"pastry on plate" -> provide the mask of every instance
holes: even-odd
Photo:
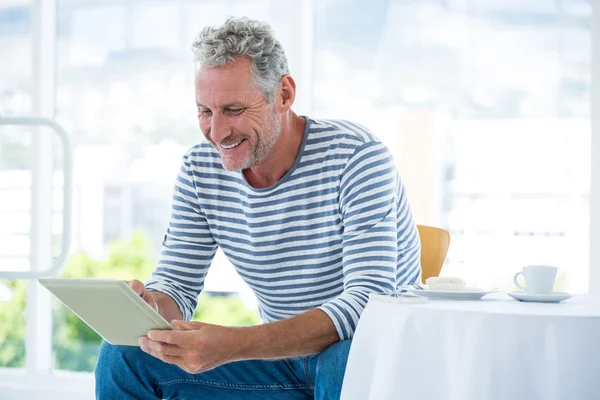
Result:
[[[466,282],[462,279],[457,277],[452,277],[445,276],[441,277],[431,277],[426,280],[427,287],[431,290],[452,291],[458,291],[466,286]]]

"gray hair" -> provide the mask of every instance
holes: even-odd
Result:
[[[283,47],[276,38],[273,30],[268,23],[243,17],[239,18],[228,17],[224,24],[219,26],[205,27],[198,35],[192,47],[197,62],[204,66],[215,68],[221,68],[241,57],[247,57],[251,63],[251,69],[255,84],[262,92],[267,101],[273,101],[283,75],[289,74],[288,62]]]

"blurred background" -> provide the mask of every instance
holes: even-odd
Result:
[[[168,222],[173,183],[184,152],[201,140],[194,103],[191,42],[203,26],[221,24],[227,16],[246,16],[270,22],[286,50],[299,91],[295,111],[313,118],[348,118],[369,127],[391,150],[407,188],[417,223],[449,229],[453,239],[442,274],[461,276],[471,283],[513,290],[513,272],[528,264],[551,264],[560,267],[557,285],[560,290],[582,293],[589,289],[591,132],[592,0],[261,0],[0,0],[0,117],[39,116],[57,121],[70,135],[73,147],[73,198],[69,261],[60,276],[146,279],[152,272]],[[17,279],[22,272],[47,270],[65,240],[63,223],[64,155],[58,140],[39,127],[0,126],[0,277],[11,278],[0,281],[0,398],[93,398],[91,384],[100,338],[31,280]],[[231,325],[260,323],[252,295],[220,252],[211,269],[194,319]]]

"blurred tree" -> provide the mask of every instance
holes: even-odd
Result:
[[[72,256],[62,275],[69,278],[110,278],[127,280],[134,279],[145,281],[149,278],[155,267],[151,244],[144,234],[136,231],[128,242],[116,242],[111,245],[109,255],[105,261],[92,260],[87,254],[81,252]],[[97,353],[103,339],[63,305],[59,305],[54,311],[54,344],[55,368],[76,371],[92,371],[96,368]],[[213,296],[204,293],[200,296],[199,305],[194,315],[194,320],[223,325],[253,325],[259,323],[260,319],[257,312],[246,307],[238,296]]]
[[[8,302],[0,303],[0,367],[18,368],[24,367],[25,361],[25,317],[26,283],[23,281],[2,281],[1,283],[12,290],[12,297]]]
[[[111,278],[127,280],[131,279],[148,280],[155,266],[150,243],[144,234],[136,231],[129,241],[116,242],[111,245],[107,260],[93,260],[84,251],[72,255],[67,266],[60,276],[72,278]],[[54,312],[53,339],[55,368],[74,371],[93,371],[96,365],[98,349],[103,339],[57,300]],[[2,305],[0,309],[0,367],[24,367],[24,351],[25,325],[23,313],[25,305],[25,281],[3,282],[12,289],[14,294],[11,301]],[[260,319],[256,310],[247,308],[237,295],[219,296],[202,293],[193,320],[231,326],[260,324]],[[1,327],[12,327],[5,330]]]

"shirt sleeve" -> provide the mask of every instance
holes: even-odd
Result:
[[[161,292],[170,296],[178,305],[186,321],[191,320],[197,304],[199,294],[203,290],[206,274],[216,252],[217,245],[210,232],[207,220],[200,208],[196,189],[189,162],[185,156],[175,184],[172,202],[172,210],[169,227],[162,243],[161,253],[156,269],[146,284],[147,289]]]
[[[377,142],[367,142],[357,149],[349,160],[341,179],[340,186],[339,205],[343,226],[343,256],[342,265],[344,277],[344,291],[338,297],[318,307],[332,319],[341,340],[352,338],[357,323],[371,293],[390,295],[394,294],[399,286],[413,282],[419,279],[421,271],[420,264],[420,243],[417,229],[412,217],[408,200],[393,159],[384,145]]]

